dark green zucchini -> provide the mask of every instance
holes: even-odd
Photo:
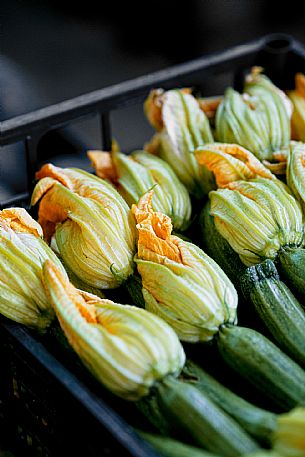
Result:
[[[131,275],[130,275],[123,287],[131,298],[132,304],[140,308],[144,308],[145,310],[145,301],[142,292],[142,281],[141,277],[137,274],[133,274]]]
[[[305,297],[305,248],[293,248],[285,247],[278,252],[277,258],[279,265],[279,270],[280,274],[288,285],[296,294],[302,297]]]
[[[215,454],[211,454],[211,453],[195,447],[170,438],[143,432],[138,433],[153,446],[162,456],[167,457],[219,457]]]
[[[190,379],[189,382],[205,394],[217,405],[237,421],[245,430],[262,444],[271,446],[272,436],[277,427],[277,415],[264,409],[259,408],[240,397],[227,388],[193,362],[188,360],[183,370],[183,375]]]
[[[222,455],[224,457],[234,457],[255,451],[259,449],[258,445],[242,428],[239,424],[211,401],[209,397],[190,384],[176,379],[172,377],[167,377],[163,381],[156,385],[156,397],[160,412],[163,414],[171,425],[172,429],[175,434],[187,433],[187,436],[192,439],[195,445],[199,445],[211,452]]]
[[[280,347],[295,360],[305,367],[305,313],[301,305],[289,289],[280,279],[274,264],[271,260],[266,260],[260,264],[247,268],[246,272],[241,279],[242,289],[245,296],[251,301],[260,317]]]
[[[216,229],[213,216],[210,213],[210,202],[208,201],[203,208],[200,214],[199,222],[201,234],[201,243],[206,253],[216,261],[237,288],[239,287],[239,279],[246,269],[245,265],[242,263],[237,253],[233,250],[229,244]]]
[[[251,329],[235,326],[228,325],[221,327],[216,339],[218,348],[226,363],[237,372],[260,390],[285,411],[287,411],[298,405],[305,406],[305,371],[284,353],[274,344],[261,334]]]
[[[152,391],[146,396],[137,401],[136,404],[137,407],[141,412],[158,431],[162,435],[166,436],[170,435],[171,431],[171,426],[169,422],[166,418],[160,411],[160,410],[155,393],[153,388]]]

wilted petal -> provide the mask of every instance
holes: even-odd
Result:
[[[255,178],[259,176],[270,179],[275,178],[272,174],[251,152],[240,146],[235,144],[217,143],[211,143],[200,147],[194,153],[199,164],[205,166],[214,173],[216,183],[219,188],[225,187],[231,182],[242,180],[246,180]]]
[[[215,118],[216,112],[217,109],[222,100],[222,97],[218,96],[213,97],[198,98],[198,102],[201,110],[204,112],[208,119],[212,120]]]
[[[111,153],[103,151],[99,151],[95,150],[96,151],[88,151],[87,154],[96,173],[100,178],[108,180],[113,183],[116,183],[118,178],[116,168],[113,162]]]
[[[144,106],[144,110],[147,118],[152,126],[158,131],[163,128],[162,111],[163,99],[164,91],[161,89],[157,89],[150,91],[149,95],[145,101]]]
[[[36,236],[41,237],[43,236],[43,232],[41,227],[28,213],[25,209],[21,208],[8,208],[0,211],[0,224],[3,223],[9,226],[13,231],[21,233],[30,233]]]

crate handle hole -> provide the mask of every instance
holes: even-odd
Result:
[[[276,54],[286,53],[290,49],[292,44],[292,40],[291,37],[284,35],[277,35],[273,37],[271,37],[267,40],[265,45],[265,49],[269,52]]]

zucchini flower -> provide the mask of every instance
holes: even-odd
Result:
[[[261,68],[255,67],[247,78],[243,95],[230,88],[226,90],[223,100],[217,109],[216,118],[216,136],[219,141],[226,143],[236,143],[244,147],[249,150],[261,160],[267,160],[271,161],[273,158],[273,152],[287,147],[290,140],[290,120],[292,112],[291,103],[286,95],[271,82],[266,76],[261,74]]]
[[[194,156],[193,151],[202,144],[213,141],[213,137],[207,116],[204,113],[200,108],[198,102],[191,94],[178,90],[172,90],[165,92],[160,90],[151,92],[144,106],[147,117],[151,123],[159,132],[153,139],[152,144],[145,147],[150,152],[155,152],[170,165],[182,183],[185,185],[189,192],[197,198],[202,198],[214,186],[213,177],[205,167],[201,167],[197,162]]]
[[[137,206],[133,204],[132,209],[136,219],[139,237],[138,244],[138,252],[135,259],[139,273],[142,279],[142,291],[146,309],[160,316],[174,328],[180,339],[188,342],[207,341],[211,340],[214,334],[218,332],[219,326],[226,322],[232,323],[236,322],[237,294],[232,284],[219,266],[198,247],[175,236],[171,235],[172,225],[169,217],[161,213],[154,212],[151,203],[154,191],[150,191],[141,198]]]
[[[159,318],[142,309],[127,305],[121,305],[86,292],[76,289],[55,265],[47,261],[44,266],[44,283],[46,292],[54,308],[60,324],[68,340],[84,364],[100,382],[115,394],[128,400],[137,400],[147,394],[153,384],[170,374],[179,375],[185,361],[185,355],[182,347],[174,331],[164,322]]]
[[[214,218],[215,225],[220,234],[228,241],[231,246],[239,255],[243,263],[247,266],[259,263],[265,259],[274,259],[281,248],[292,246],[297,247],[303,244],[304,231],[302,214],[300,206],[288,189],[282,182],[276,179],[257,178],[249,181],[237,181],[229,184],[226,189],[219,189],[210,193],[211,213]]]
[[[43,229],[45,238],[48,242],[54,236],[58,251],[65,264],[72,272],[90,286],[103,289],[118,287],[133,271],[133,257],[135,249],[135,227],[127,204],[111,184],[82,170],[66,168],[64,169],[48,164],[43,166],[36,176],[39,180],[32,195],[32,205],[41,199],[39,207],[39,221]]]
[[[291,120],[292,138],[296,140],[300,140],[305,142],[305,75],[301,73],[297,73],[295,79],[295,90],[289,91],[288,95],[293,105],[293,112]]]
[[[305,211],[305,143],[297,142],[290,142],[290,150],[288,155],[288,159],[286,173],[287,183],[290,188],[295,196],[300,202]]]
[[[280,454],[287,457],[305,457],[305,408],[299,407],[290,411],[289,413],[280,415],[278,421],[278,429],[274,436],[273,449]]]
[[[53,309],[44,291],[42,280],[42,270],[43,264],[47,259],[51,259],[65,278],[65,271],[54,253],[42,239],[42,230],[39,224],[22,208],[8,208],[0,212],[0,313],[8,318],[43,332],[50,324],[54,317]]]
[[[163,160],[144,151],[136,151],[129,155],[118,152],[111,153],[95,151],[89,151],[88,155],[98,176],[110,180],[113,184],[117,186],[119,192],[127,202],[129,206],[138,202],[139,198],[146,192],[154,187],[155,192],[154,205],[154,210],[162,212],[171,218],[176,231],[184,231],[188,226],[190,222],[191,212],[191,203],[189,195],[185,187],[179,180],[170,166]]]
[[[199,164],[207,167],[214,174],[216,182],[218,188],[225,188],[232,182],[253,179],[259,177],[270,179],[274,179],[275,177],[252,153],[241,146],[236,144],[212,143],[199,147],[195,152],[195,156]]]

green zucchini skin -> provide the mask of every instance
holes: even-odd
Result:
[[[159,452],[165,457],[220,457],[215,454],[211,454],[211,453],[195,447],[170,438],[151,434],[142,432],[138,433],[146,440]]]
[[[210,400],[209,397],[190,384],[176,379],[172,377],[167,377],[156,386],[157,401],[161,412],[173,427],[174,433],[187,433],[188,437],[192,438],[195,445],[198,445],[213,453],[219,454],[225,457],[235,457],[258,450],[258,444],[242,429],[240,425]]]
[[[279,271],[281,275],[285,281],[292,290],[300,297],[305,298],[305,248],[293,248],[285,247],[278,252],[277,260],[279,265]]]
[[[131,274],[133,275],[130,275],[126,282],[124,286],[123,286],[127,293],[130,297],[132,301],[133,304],[138,307],[141,308],[145,309],[145,301],[142,292],[142,281],[140,276],[136,274]]]
[[[189,376],[190,381],[194,386],[205,394],[218,406],[237,421],[247,432],[263,445],[271,446],[272,440],[272,436],[277,427],[277,415],[254,405],[245,400],[220,383],[214,378],[193,362],[188,360],[183,370],[183,375]]]
[[[246,269],[245,265],[242,263],[237,253],[233,250],[229,244],[216,229],[213,216],[210,213],[210,203],[208,200],[200,213],[199,222],[201,237],[201,244],[207,254],[214,259],[227,275],[237,289],[239,288],[239,279]]]
[[[216,340],[219,351],[225,361],[228,365],[260,390],[285,411],[287,411],[298,405],[305,406],[305,371],[274,344],[261,334],[249,328],[228,325],[221,327]]]
[[[280,347],[296,361],[303,366],[305,366],[305,313],[302,307],[290,290],[280,279],[274,264],[271,260],[266,260],[260,264],[247,268],[246,272],[241,279],[242,289],[245,297],[251,301],[260,317]]]
[[[157,398],[155,394],[156,392],[155,388],[152,388],[150,394],[142,398],[136,402],[136,406],[141,412],[158,431],[161,435],[165,436],[169,436],[171,433],[171,425],[165,416],[160,410]]]

